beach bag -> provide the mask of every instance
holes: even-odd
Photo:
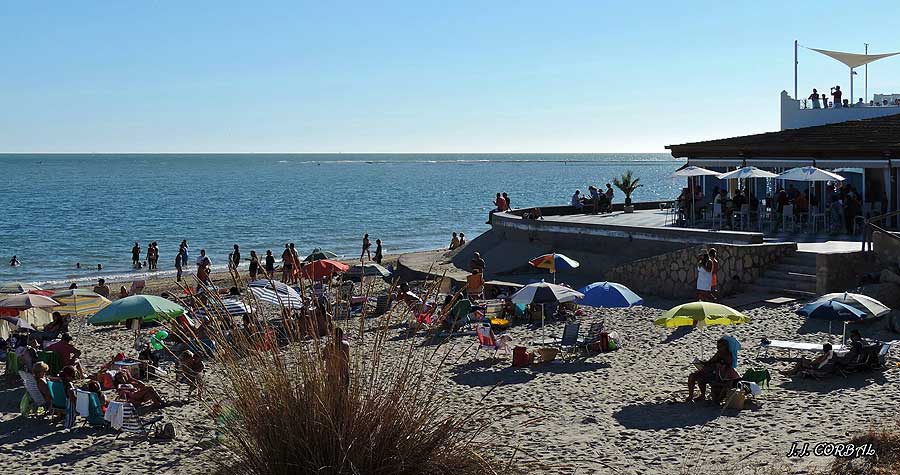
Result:
[[[613,331],[608,333],[608,351],[615,351],[623,346],[623,339],[620,335],[618,331]]]
[[[34,408],[33,400],[31,398],[28,392],[26,391],[23,396],[20,402],[19,407],[22,416],[26,416],[31,413]]]
[[[525,346],[516,346],[513,350],[513,363],[512,363],[514,367],[523,367],[528,365],[533,357],[529,359],[529,355]]]
[[[746,400],[746,396],[743,390],[739,389],[730,389],[726,392],[725,401],[725,408],[730,409],[743,410],[745,405]]]

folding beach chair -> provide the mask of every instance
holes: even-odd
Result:
[[[116,439],[121,435],[126,432],[140,435],[146,438],[150,437],[157,423],[161,422],[164,417],[160,415],[146,420],[144,420],[139,414],[133,404],[121,402],[111,402],[105,417],[118,432]],[[117,422],[114,422],[116,411],[121,411],[121,426],[116,428]]]
[[[128,292],[129,296],[139,295],[144,289],[146,284],[144,280],[135,280],[132,284]]]
[[[605,326],[605,321],[593,321],[589,326],[587,334],[582,342],[581,342],[586,351],[590,351],[590,347],[596,343],[600,342],[601,334],[604,330]]]
[[[38,388],[36,380],[32,374],[19,369],[18,373],[23,383],[23,385],[26,390],[26,395],[31,399],[33,406],[33,412],[37,413],[38,408],[46,406],[46,400]]]
[[[98,395],[92,392],[76,389],[76,414],[86,419],[82,425],[90,424],[92,426],[105,426],[106,424]]]
[[[563,332],[559,346],[561,351],[569,351],[569,352],[578,348],[578,336],[580,328],[580,323],[576,322],[567,322],[564,327]]]
[[[490,350],[494,351],[493,356],[495,357],[498,351],[503,350],[511,354],[509,342],[512,340],[508,335],[495,335],[489,323],[484,323],[477,328],[477,336],[479,347],[475,355],[475,359],[482,349]]]

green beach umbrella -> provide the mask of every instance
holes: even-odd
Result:
[[[655,325],[666,327],[692,326],[696,324],[715,325],[726,325],[750,322],[750,318],[727,306],[711,302],[698,301],[679,305],[663,313],[662,317],[655,320]]]
[[[62,305],[58,307],[54,308],[54,310],[63,314],[70,314],[78,316],[82,315],[93,315],[107,306],[112,302],[95,292],[85,289],[75,289],[61,290],[53,293],[52,297]]]
[[[176,318],[184,314],[184,308],[177,304],[161,297],[149,295],[135,295],[118,300],[111,303],[88,319],[88,323],[95,325],[113,325],[133,319],[140,319],[144,321],[151,321]]]
[[[332,259],[336,259],[339,257],[336,253],[329,251],[323,250],[319,248],[315,248],[304,260],[304,262],[312,262],[317,260]]]

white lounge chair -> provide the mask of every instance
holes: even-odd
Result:
[[[764,351],[764,356],[768,356],[768,352],[770,348],[779,349],[788,351],[788,358],[791,358],[791,351],[802,351],[821,352],[823,348],[823,344],[813,343],[798,342],[783,340],[763,340],[760,345],[759,350]],[[843,345],[838,344],[832,346],[833,351],[839,352],[845,349]]]

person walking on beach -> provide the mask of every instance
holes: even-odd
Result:
[[[132,262],[133,268],[139,268],[140,264],[141,246],[140,248],[139,242],[135,242],[132,251]]]
[[[275,265],[275,259],[273,255],[271,250],[267,250],[265,258],[265,270],[268,278],[273,279],[274,277]]]
[[[452,235],[451,244],[450,242],[449,250],[453,250],[459,247],[460,245],[460,241],[457,232],[453,232]]]
[[[289,244],[285,243],[285,248],[281,256],[282,262],[282,282],[286,283],[290,283],[290,278],[293,274],[293,259]]]
[[[251,250],[250,255],[250,261],[249,270],[250,280],[253,281],[257,280],[260,264],[259,259],[257,255],[255,250]]]
[[[380,239],[376,239],[376,249],[373,261],[376,263],[380,265],[382,261],[383,257],[382,243]]]
[[[370,251],[371,243],[369,239],[369,234],[365,234],[363,238],[362,246],[362,250],[360,260],[364,262],[364,257],[368,257],[369,260],[371,260],[371,255]]]

